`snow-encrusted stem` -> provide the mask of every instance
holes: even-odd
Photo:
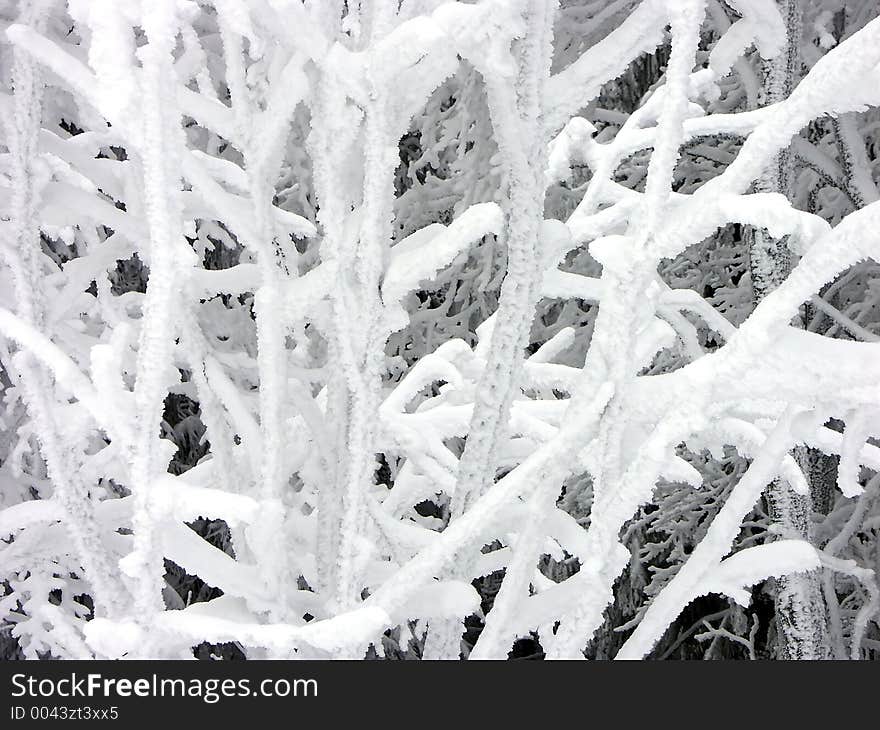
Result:
[[[538,292],[539,277],[541,273],[538,239],[543,214],[544,180],[543,172],[546,166],[546,145],[541,125],[542,90],[549,76],[550,54],[555,3],[532,1],[527,8],[527,30],[519,56],[519,72],[515,81],[493,73],[485,73],[488,105],[498,147],[504,161],[508,191],[502,206],[507,216],[502,239],[507,245],[507,272],[503,283],[488,359],[476,396],[468,439],[460,461],[456,489],[451,510],[453,519],[463,514],[471,500],[482,493],[493,480],[497,462],[497,446],[501,441],[518,380]]]
[[[880,611],[880,590],[874,570],[858,566],[854,561],[841,559],[829,556],[822,552],[818,552],[821,562],[826,569],[836,571],[850,576],[861,583],[868,595],[868,599],[855,615],[853,621],[850,660],[856,660],[860,658],[861,644],[867,630],[867,623]]]
[[[549,77],[553,22],[557,3],[533,0],[526,5],[526,32],[519,49],[517,78],[511,79],[488,69],[484,70],[488,106],[498,148],[504,162],[507,194],[502,206],[507,218],[502,238],[507,248],[507,270],[495,319],[487,362],[477,391],[466,443],[459,463],[455,491],[451,502],[450,519],[454,521],[492,484],[497,467],[498,448],[504,437],[512,401],[519,386],[519,377],[539,289],[541,270],[538,240],[543,218],[547,149],[542,116],[543,90]],[[462,626],[459,622],[449,620],[435,626],[434,635],[429,634],[425,652],[429,658],[458,658]],[[470,566],[462,565],[460,570],[467,572]]]
[[[351,343],[355,359],[350,365],[360,371],[356,377],[347,379],[348,417],[346,427],[348,436],[344,467],[338,472],[342,511],[335,597],[340,606],[349,607],[359,598],[358,556],[360,536],[363,530],[363,500],[365,492],[374,483],[376,467],[375,449],[377,430],[376,414],[380,404],[381,378],[387,334],[382,327],[382,304],[379,293],[384,254],[391,241],[393,175],[397,157],[395,141],[389,134],[385,119],[388,89],[375,89],[375,98],[367,108],[364,130],[366,151],[363,190],[362,218],[358,245],[352,262],[362,319],[357,325],[364,328],[363,335],[354,337]],[[349,336],[340,328],[336,336]]]
[[[742,521],[754,507],[764,489],[777,475],[780,462],[792,446],[791,426],[797,412],[790,410],[783,415],[746,472],[736,485],[713,521],[704,537],[675,576],[653,600],[638,626],[617,654],[617,659],[636,659],[644,657],[663,635],[669,625],[690,602],[701,594],[701,585],[728,552],[741,528]]]
[[[822,658],[828,655],[828,646],[824,604],[819,573],[813,572],[780,577],[777,581],[776,614],[779,627],[780,654],[787,658]],[[786,26],[787,41],[785,51],[766,63],[764,85],[766,105],[778,103],[789,97],[799,75],[802,9],[798,0],[782,0],[781,10]],[[748,239],[750,272],[756,301],[760,301],[787,278],[793,266],[788,237],[775,238],[765,229],[753,228]],[[809,496],[796,494],[787,482],[778,479],[768,488],[767,497],[771,515],[785,536],[810,540],[810,523],[811,501]],[[769,167],[756,182],[757,192],[791,194],[793,168],[789,149],[783,149],[775,157]],[[796,458],[806,466],[808,457],[807,451],[799,447]]]
[[[587,591],[573,614],[563,618],[562,626],[552,639],[549,656],[577,656],[601,624],[604,607],[611,598],[611,586],[626,563],[619,560],[620,546],[618,532],[653,488],[657,469],[638,475],[622,466],[623,435],[628,424],[629,392],[638,372],[647,363],[639,362],[636,347],[637,338],[652,321],[661,289],[655,284],[657,262],[647,244],[664,205],[670,196],[673,170],[684,135],[683,125],[688,102],[688,83],[699,41],[699,35],[705,9],[703,0],[671,5],[672,50],[666,78],[666,89],[641,213],[625,236],[608,237],[591,246],[591,253],[603,266],[602,281],[603,293],[585,366],[589,373],[613,384],[615,393],[599,424],[593,480],[594,498],[588,539],[596,545],[591,563],[582,566],[580,580],[595,586],[595,590]],[[629,503],[633,511],[626,515],[620,508]]]
[[[259,490],[262,498],[268,500],[279,499],[286,480],[283,468],[283,423],[286,395],[287,368],[286,329],[283,317],[280,262],[276,257],[273,234],[270,220],[273,189],[262,170],[249,170],[251,202],[258,242],[257,253],[262,279],[260,287],[255,294],[253,307],[257,325],[258,363],[260,382],[259,400],[260,426],[262,437],[262,470]]]
[[[250,542],[258,558],[258,566],[266,586],[277,595],[282,595],[287,573],[285,566],[287,551],[283,541],[285,512],[282,499],[288,476],[284,470],[284,424],[287,386],[287,363],[286,328],[283,316],[280,261],[276,258],[274,234],[272,230],[271,211],[274,188],[268,176],[271,172],[259,168],[254,169],[246,163],[254,221],[256,255],[261,271],[262,282],[254,296],[253,309],[256,321],[259,381],[259,403],[261,443],[259,489],[264,515],[261,527],[248,533]],[[272,618],[277,621],[285,616],[284,606],[279,605]]]
[[[45,304],[34,296],[34,284],[41,276],[40,230],[37,224],[41,173],[38,168],[38,138],[40,133],[44,83],[36,64],[24,49],[16,46],[13,51],[12,78],[13,94],[7,141],[10,159],[10,246],[5,249],[12,277],[17,314],[24,324],[39,330],[44,314]],[[53,488],[53,498],[58,501],[65,513],[64,527],[70,535],[76,555],[91,586],[96,615],[114,615],[125,596],[125,586],[115,584],[111,561],[102,539],[87,486],[82,480],[72,446],[65,446],[51,398],[55,388],[47,370],[27,348],[14,355],[13,363],[20,377],[24,391],[24,400],[36,426],[37,439]],[[44,30],[51,0],[42,0],[25,6],[19,21],[40,33]]]
[[[273,215],[275,184],[282,161],[291,115],[309,89],[297,63],[303,59],[294,56],[276,83],[285,92],[283,102],[280,94],[273,94],[262,112],[253,101],[254,93],[248,86],[244,60],[244,47],[237,20],[240,11],[234,3],[218,3],[218,14],[237,142],[243,157],[251,218],[238,232],[239,238],[256,259],[260,275],[260,283],[254,294],[253,306],[256,328],[259,383],[259,438],[255,432],[250,449],[255,449],[252,461],[263,512],[259,529],[247,529],[249,546],[256,555],[258,568],[267,589],[275,595],[275,606],[270,612],[273,621],[287,618],[282,599],[288,574],[286,566],[288,547],[284,543],[285,506],[283,501],[289,475],[285,470],[284,422],[286,417],[288,368],[287,329],[283,290],[286,279],[296,275],[295,267],[287,267],[282,243],[276,237]]]
[[[704,13],[704,0],[691,0],[670,6],[672,47],[657,135],[649,167],[643,208],[625,238],[605,241],[590,250],[603,266],[602,280],[605,294],[600,305],[589,353],[585,367],[597,369],[615,383],[616,396],[605,415],[600,431],[601,452],[598,461],[598,473],[593,475],[596,498],[619,477],[621,436],[626,426],[626,415],[620,408],[620,400],[628,391],[627,384],[645,364],[634,361],[634,349],[637,336],[652,321],[659,292],[652,282],[656,275],[657,261],[644,250],[670,195],[673,171],[684,136],[683,124],[689,101],[688,83],[699,41],[699,35]]]
[[[846,659],[846,650],[844,644],[844,633],[839,601],[834,582],[834,566],[832,562],[847,545],[857,530],[861,528],[868,510],[880,493],[880,472],[870,479],[859,497],[851,514],[842,528],[823,548],[822,557],[825,568],[822,574],[822,587],[829,618],[829,638],[835,660]],[[872,590],[868,589],[874,602],[873,613],[876,613],[877,575],[867,575],[864,571],[856,577],[874,586]],[[854,632],[851,645],[850,656],[854,659],[858,659],[860,648],[860,639]],[[872,614],[867,615],[865,622],[870,618]]]
[[[362,588],[363,536],[367,527],[365,497],[375,481],[377,430],[376,414],[380,406],[385,343],[389,334],[383,324],[383,308],[380,292],[385,260],[392,238],[393,202],[393,174],[398,163],[397,134],[389,112],[393,91],[389,86],[385,70],[368,67],[366,76],[370,99],[364,106],[364,149],[361,215],[357,238],[346,246],[345,266],[340,266],[340,287],[331,294],[335,323],[336,351],[342,361],[345,379],[335,381],[342,392],[337,394],[338,403],[344,404],[344,412],[337,412],[340,443],[345,434],[345,442],[336,471],[336,493],[339,498],[338,535],[330,598],[331,604],[341,609],[351,608],[360,601]],[[390,31],[394,13],[388,4],[374,2],[368,6],[369,31],[364,40],[368,47],[378,43]],[[359,310],[356,324],[349,319],[353,303]]]
[[[416,591],[437,576],[452,570],[458,558],[490,534],[504,506],[510,504],[519,497],[529,497],[539,485],[552,483],[561,484],[570,474],[572,467],[569,455],[592,441],[595,436],[595,427],[613,392],[611,385],[590,383],[573,398],[569,413],[557,436],[543,446],[492,486],[458,520],[451,522],[438,538],[416,555],[366,601],[364,606],[377,606],[389,613],[394,613]]]
[[[664,417],[658,419],[649,438],[642,444],[634,460],[629,464],[617,483],[598,500],[594,499],[591,522],[587,532],[583,553],[589,556],[577,574],[571,578],[581,595],[575,604],[566,612],[556,633],[542,638],[549,658],[580,658],[584,647],[602,624],[606,607],[613,598],[612,585],[630,560],[629,552],[619,539],[620,532],[639,507],[649,500],[670,445],[680,442],[689,433],[696,431],[707,422],[699,409],[703,404],[698,398],[683,397]],[[603,445],[598,439],[594,447],[598,455]],[[599,415],[605,418],[607,409]]]
[[[776,608],[776,618],[779,629],[780,657],[788,659],[829,659],[829,646],[825,604],[819,571],[806,572],[777,577]],[[795,493],[785,481],[776,480],[770,487],[767,494],[771,517],[778,525],[784,536],[811,540],[810,515],[810,496]],[[806,457],[805,449],[797,448],[797,459],[803,464]]]
[[[254,294],[253,308],[257,333],[257,362],[260,382],[259,401],[261,443],[259,483],[258,491],[264,501],[274,502],[280,498],[285,479],[282,466],[282,427],[285,402],[287,362],[281,288],[282,260],[276,244],[272,218],[274,183],[282,157],[281,139],[259,139],[254,134],[257,121],[252,95],[246,81],[243,39],[235,29],[238,12],[234,3],[220,2],[217,7],[227,80],[239,147],[242,152],[250,201],[251,225],[238,233],[246,247],[256,259],[260,274],[260,285]],[[273,565],[278,557],[277,547],[269,548],[267,543],[264,557]],[[277,125],[278,136],[287,129],[283,122]],[[273,515],[273,523],[282,516]],[[267,537],[273,532],[271,527],[266,533]]]
[[[337,261],[337,279],[329,297],[332,311],[330,353],[337,368],[328,385],[328,412],[335,429],[335,450],[339,457],[326,486],[319,491],[319,571],[331,605],[348,609],[360,600],[361,537],[366,526],[362,497],[373,481],[376,467],[375,452],[384,349],[387,332],[383,327],[380,288],[384,259],[391,240],[394,170],[398,162],[396,130],[390,129],[387,111],[391,91],[384,80],[367,73],[370,95],[362,116],[351,111],[340,79],[345,70],[335,66],[340,58],[331,51],[323,62],[312,109],[313,121],[309,143],[314,166],[315,188],[319,204],[319,217],[323,230],[322,258]],[[364,173],[362,187],[356,191],[350,180],[342,178],[344,145],[361,130],[364,135]],[[356,321],[351,320],[351,311],[360,313]],[[381,21],[375,30],[381,33]]]
[[[233,441],[233,434],[225,414],[222,398],[218,392],[220,388],[212,381],[213,367],[219,370],[219,366],[211,355],[209,344],[199,328],[192,310],[187,308],[180,314],[181,345],[186,354],[196,388],[201,419],[205,425],[207,436],[212,445],[211,458],[218,463],[215,470],[219,486],[228,491],[235,491],[233,486],[238,484],[244,479],[228,448]]]
[[[338,176],[337,160],[332,153],[331,135],[334,123],[345,103],[329,62],[330,53],[320,74],[311,108],[313,123],[308,142],[313,168],[316,196],[319,202],[318,220],[323,232],[322,258],[332,258],[337,263],[342,257],[339,250],[343,243],[343,224],[347,208]],[[320,590],[331,590],[336,572],[341,501],[337,486],[342,465],[337,461],[331,464],[324,483],[318,491],[318,521],[316,541],[317,578]],[[343,372],[335,369],[327,385],[327,417],[335,422],[348,414]],[[329,355],[334,361],[345,363],[340,351],[345,347],[345,329],[330,338],[328,345]],[[339,327],[343,316],[344,303],[339,300],[343,293],[334,287],[330,297],[334,323]],[[332,449],[334,453],[343,453],[346,435],[344,428],[337,426]],[[338,273],[336,287],[343,286],[342,276]]]
[[[858,129],[856,114],[848,113],[840,116],[832,121],[834,128],[841,165],[844,175],[844,184],[857,207],[863,207],[880,199],[880,194],[871,174],[871,167],[865,147],[865,142]]]
[[[492,609],[487,616],[484,627],[468,659],[502,659],[506,657],[513,642],[517,637],[514,623],[519,603],[529,597],[529,587],[537,567],[537,561],[544,547],[546,516],[555,503],[556,496],[554,483],[540,485],[527,503],[530,521],[518,535],[512,558],[508,564],[502,584],[495,597]]]

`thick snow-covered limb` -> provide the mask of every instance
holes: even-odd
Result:
[[[701,594],[705,580],[709,579],[730,549],[744,518],[752,508],[766,486],[776,475],[780,461],[792,446],[791,426],[798,414],[789,411],[781,418],[746,472],[736,485],[713,521],[706,535],[668,585],[656,596],[639,624],[618,653],[617,659],[640,658],[646,655],[660,638],[670,623],[686,605]]]
[[[694,200],[708,198],[721,191],[741,191],[760,175],[769,158],[788,145],[790,138],[815,117],[827,114],[838,115],[880,103],[880,94],[874,81],[880,71],[880,50],[877,40],[880,35],[880,19],[876,19],[821,58],[786,100],[775,105],[772,111],[748,138],[736,159],[722,175],[708,183],[694,196]],[[841,83],[856,76],[866,81],[857,85]]]
[[[531,520],[519,533],[506,567],[505,576],[479,638],[468,659],[481,659],[504,658],[510,646],[517,637],[514,622],[520,605],[529,595],[530,583],[536,570],[536,564],[542,550],[545,537],[547,514],[551,509],[556,495],[544,486],[535,491],[528,503]]]
[[[549,75],[552,52],[552,32],[557,3],[534,0],[523,4],[526,31],[518,47],[510,52],[511,69],[482,63],[478,67],[485,78],[488,107],[503,165],[507,192],[503,207],[506,219],[502,237],[507,249],[507,266],[486,365],[477,391],[467,440],[459,464],[451,514],[453,521],[461,518],[474,498],[482,494],[492,482],[496,471],[498,445],[505,435],[505,423],[517,386],[530,325],[539,289],[541,271],[538,244],[543,218],[544,172],[547,152],[542,122],[544,91]],[[429,631],[425,653],[432,658],[458,658],[461,626],[447,623]]]
[[[99,110],[103,111],[94,90],[97,84],[95,77],[85,64],[33,28],[26,25],[13,24],[6,29],[6,35],[9,41],[41,63],[64,80],[81,98],[90,102]]]
[[[456,556],[465,548],[479,541],[482,533],[491,530],[492,523],[501,516],[501,508],[519,496],[530,493],[536,485],[554,479],[561,483],[570,467],[562,457],[578,444],[590,440],[598,415],[606,406],[612,390],[606,385],[577,406],[578,417],[570,420],[555,438],[540,448],[517,468],[498,481],[457,520],[453,521],[443,532],[439,539],[421,551],[367,600],[368,604],[384,606],[391,610],[405,601],[409,592],[443,570],[453,566]]]
[[[19,46],[13,52],[12,83],[15,92],[10,117],[6,120],[10,166],[10,215],[11,233],[4,256],[12,274],[16,309],[20,319],[5,309],[0,311],[3,333],[26,348],[14,356],[11,364],[21,377],[26,402],[37,426],[39,448],[55,491],[54,498],[60,503],[66,518],[63,523],[73,542],[76,554],[74,558],[87,572],[95,593],[96,605],[100,613],[114,615],[120,602],[120,588],[111,569],[110,558],[100,537],[92,500],[87,485],[78,473],[79,465],[70,448],[64,444],[64,432],[50,401],[54,387],[49,372],[92,404],[92,411],[100,412],[89,383],[72,362],[38,331],[45,318],[45,306],[36,296],[31,286],[40,273],[40,232],[36,222],[39,197],[47,175],[38,167],[37,150],[42,117],[44,81],[33,59]],[[24,7],[20,19],[26,24],[14,26],[25,34],[29,31],[37,34],[46,28],[48,5],[42,1]]]
[[[365,649],[385,628],[393,623],[391,618],[380,609],[366,607],[325,620],[302,625],[249,623],[229,617],[228,611],[216,617],[200,608],[205,604],[195,604],[199,608],[164,612],[156,617],[156,630],[160,635],[168,631],[167,639],[172,646],[182,638],[188,643],[206,640],[213,642],[235,641],[251,647],[263,647],[276,656],[290,656],[297,647],[313,647],[322,651],[325,657],[359,657]],[[93,621],[87,627],[87,641],[96,648],[103,648],[108,656],[118,656],[136,649],[145,639],[143,632],[132,627],[130,633],[119,634],[120,625],[106,621]]]
[[[722,561],[702,585],[701,590],[705,593],[715,592],[729,596],[745,607],[751,601],[751,592],[745,589],[767,578],[814,570],[820,567],[821,561],[818,552],[809,542],[802,540],[784,540],[745,549]]]
[[[65,516],[63,508],[54,500],[31,500],[7,507],[0,511],[0,534],[5,536],[12,534],[17,530],[26,528],[32,524],[62,520]]]
[[[484,203],[469,207],[447,227],[437,224],[433,224],[412,234],[398,243],[391,249],[390,262],[382,280],[382,296],[385,307],[390,307],[400,302],[404,295],[417,288],[420,282],[432,278],[438,271],[452,262],[454,258],[474,242],[487,235],[500,233],[503,221],[501,209],[495,203]]]
[[[192,263],[194,255],[184,244],[180,204],[180,163],[184,142],[180,116],[172,92],[164,81],[172,69],[172,55],[178,28],[177,5],[170,0],[160,0],[148,10],[142,20],[148,41],[138,52],[142,61],[141,88],[142,135],[138,150],[142,167],[146,214],[150,235],[150,278],[145,297],[134,394],[138,415],[131,468],[135,505],[133,525],[135,536],[134,550],[126,559],[139,578],[135,601],[136,616],[148,623],[154,613],[162,610],[161,587],[161,566],[153,546],[153,534],[158,526],[153,514],[151,484],[168,467],[161,458],[155,439],[167,386],[163,364],[171,362],[174,329],[172,319],[180,282],[186,269],[181,263]]]
[[[597,441],[596,466],[592,471],[594,499],[588,536],[594,546],[590,562],[582,566],[574,581],[585,586],[585,597],[562,613],[563,621],[555,636],[547,637],[549,657],[577,656],[598,627],[614,580],[623,568],[618,533],[623,524],[651,491],[658,472],[655,453],[643,447],[640,457],[651,454],[644,473],[636,474],[623,466],[623,435],[628,423],[624,402],[629,384],[642,364],[635,359],[635,337],[649,322],[650,313],[636,302],[648,293],[648,302],[655,302],[661,288],[649,282],[654,278],[653,262],[644,255],[644,248],[671,192],[669,185],[683,135],[683,122],[689,103],[688,81],[696,53],[705,4],[696,0],[671,7],[672,51],[660,116],[658,138],[649,168],[644,199],[628,236],[606,237],[595,242],[590,251],[603,266],[604,291],[586,364],[593,378],[602,378],[614,384],[615,396],[602,414]],[[658,426],[654,437],[664,433],[664,429]],[[610,175],[614,170],[603,170],[603,175]],[[667,427],[675,429],[679,424],[670,423]]]
[[[15,342],[29,353],[54,376],[58,383],[87,408],[96,421],[111,438],[118,439],[127,446],[132,443],[131,425],[124,418],[114,418],[112,414],[108,414],[99,394],[89,379],[65,353],[47,338],[24,321],[7,310],[0,308],[0,334]]]
[[[851,576],[860,582],[870,597],[857,612],[854,622],[850,653],[850,658],[854,660],[860,658],[861,646],[868,622],[875,617],[880,609],[880,590],[874,570],[858,566],[855,561],[843,560],[829,555],[821,550],[818,555],[822,565],[831,570]]]
[[[642,54],[654,51],[664,40],[663,27],[668,19],[665,0],[643,0],[621,25],[600,42],[592,47],[572,64],[549,79],[546,93],[548,98],[544,124],[549,131],[555,131],[568,122],[569,118],[596,98],[604,84],[622,74],[633,60]]]
[[[791,658],[823,658],[828,652],[824,602],[818,572],[814,570],[803,575],[783,574],[777,576],[775,601],[780,655]],[[760,301],[790,274],[795,247],[804,248],[805,236],[794,234],[783,236],[780,231],[754,225],[747,236],[751,281],[756,301]],[[764,66],[763,100],[769,104],[781,103],[797,84],[800,69],[799,42],[802,30],[802,11],[796,2],[785,0],[780,7],[786,26],[787,40],[784,51]],[[772,481],[768,489],[767,500],[771,517],[783,536],[811,541],[810,511],[810,486],[806,481],[801,489],[790,477]],[[793,163],[789,149],[784,149],[771,158],[771,162],[756,182],[756,187],[760,192],[780,193],[788,197],[792,194]],[[794,458],[804,462],[805,452],[798,448]],[[794,469],[799,478],[801,469]]]
[[[541,111],[542,88],[549,73],[551,36],[555,4],[532,2],[526,8],[528,29],[518,61],[517,81],[524,88],[515,94],[511,78],[495,69],[485,69],[490,112],[498,139],[499,148],[505,162],[509,188],[503,239],[507,245],[508,263],[497,314],[498,322],[491,334],[492,346],[477,396],[470,431],[475,436],[468,440],[460,462],[457,496],[453,506],[453,516],[461,515],[473,496],[483,493],[494,473],[493,453],[501,436],[500,431],[513,396],[537,292],[539,255],[536,248],[542,218],[543,178],[538,174],[543,170],[546,151],[539,122]],[[528,148],[521,147],[521,139],[532,140]]]

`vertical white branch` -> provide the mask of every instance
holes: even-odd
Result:
[[[35,283],[42,277],[42,259],[38,207],[40,190],[49,172],[38,163],[38,139],[41,127],[44,82],[35,62],[25,50],[17,46],[13,50],[12,80],[13,94],[7,141],[11,163],[10,178],[10,236],[4,248],[12,275],[17,314],[26,324],[39,329],[43,323],[45,304],[36,294]],[[92,586],[96,613],[113,615],[124,596],[119,595],[123,588],[112,580],[114,572],[100,534],[88,488],[79,473],[79,460],[74,453],[77,445],[65,446],[57,418],[57,404],[52,402],[54,386],[48,373],[27,350],[15,354],[14,364],[21,378],[27,405],[36,426],[35,432],[54,490],[53,496],[62,506],[66,514],[65,526],[73,541],[75,557],[80,561]],[[45,29],[51,2],[40,1],[25,5],[19,21],[39,32]]]
[[[140,112],[142,124],[136,147],[143,177],[145,212],[150,237],[149,252],[150,275],[144,302],[134,393],[137,422],[131,469],[132,488],[135,504],[133,520],[134,546],[132,553],[124,559],[126,572],[135,582],[135,615],[141,621],[147,623],[164,608],[161,591],[163,570],[161,548],[155,533],[162,517],[152,495],[154,481],[166,471],[167,465],[162,459],[159,436],[161,417],[168,384],[166,375],[173,362],[176,308],[182,304],[180,295],[188,268],[195,264],[194,254],[184,240],[179,195],[181,187],[181,154],[184,142],[180,116],[169,79],[174,77],[173,55],[178,29],[177,4],[171,0],[159,0],[148,7],[142,20],[148,43],[137,51],[142,63]]]

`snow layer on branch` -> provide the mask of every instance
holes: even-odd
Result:
[[[471,206],[457,217],[449,226],[445,227],[440,224],[433,224],[412,234],[395,245],[391,250],[391,259],[382,282],[382,297],[387,308],[400,302],[405,294],[417,288],[421,281],[430,279],[440,270],[451,263],[455,257],[483,236],[500,233],[503,222],[503,216],[500,207],[493,203],[484,203]]]
[[[703,593],[717,592],[731,597],[743,606],[748,606],[751,600],[751,593],[745,589],[770,577],[777,577],[799,572],[806,572],[821,567],[821,562],[817,550],[808,542],[801,540],[782,540],[767,544],[756,546],[742,550],[722,561],[701,586]]]
[[[551,132],[561,128],[578,110],[587,106],[599,93],[604,84],[622,74],[634,59],[645,53],[651,52],[663,42],[665,36],[666,12],[664,0],[644,0],[619,27],[591,48],[567,68],[551,77],[547,88],[548,104],[545,113],[545,126]]]
[[[398,639],[400,651],[458,657],[465,617],[479,612],[500,570],[505,575],[473,657],[504,657],[517,637],[536,630],[548,657],[578,657],[615,606],[642,619],[619,656],[644,656],[695,597],[717,592],[747,604],[749,585],[823,565],[829,619],[854,654],[867,652],[877,584],[856,544],[877,531],[873,504],[880,450],[873,441],[880,378],[874,277],[880,229],[873,106],[880,103],[880,21],[845,14],[839,48],[827,51],[830,22],[813,3],[800,49],[808,74],[788,97],[759,109],[759,64],[786,49],[786,28],[774,2],[745,0],[684,0],[589,3],[518,1],[215,2],[72,0],[3,28],[16,60],[12,94],[0,93],[6,125],[0,162],[3,306],[0,319],[3,400],[0,487],[1,578],[26,652],[57,651],[72,656],[189,655],[197,643],[231,641],[260,656],[356,657]],[[791,453],[803,445],[841,456],[837,493],[817,522],[827,556],[803,540],[754,545],[768,532],[757,500],[775,479],[806,495],[814,475]],[[781,285],[753,306],[744,229],[784,240],[792,260]],[[163,557],[225,595],[175,611],[163,573]],[[749,191],[794,140],[787,160],[799,171],[792,195]],[[222,519],[231,541],[220,550],[192,527]],[[641,606],[640,559],[665,562]],[[69,599],[90,594],[94,620]]]

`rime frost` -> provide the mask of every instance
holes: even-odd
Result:
[[[539,0],[304,2],[300,0],[72,0],[54,3],[0,1],[0,189],[0,553],[3,626],[26,657],[191,657],[194,646],[267,658],[504,658],[528,644],[547,658],[678,656],[878,657],[880,592],[873,569],[880,531],[880,193],[880,25],[875,4],[757,0]],[[775,625],[760,627],[751,600],[763,591],[775,602]]]

